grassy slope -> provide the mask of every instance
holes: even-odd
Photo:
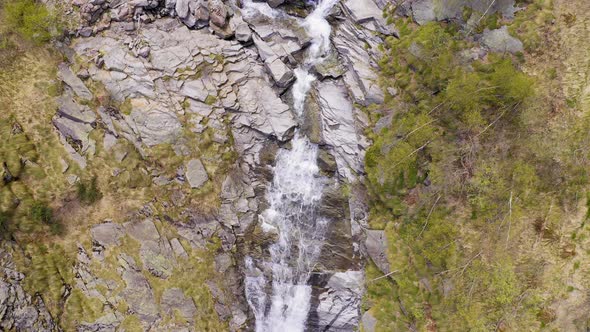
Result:
[[[107,219],[123,223],[146,202],[152,202],[156,217],[169,216],[179,221],[179,213],[188,206],[175,208],[169,197],[172,190],[183,191],[186,196],[185,204],[197,209],[215,209],[219,203],[218,197],[224,174],[235,159],[231,146],[222,146],[212,142],[207,131],[202,138],[187,132],[188,145],[197,147],[213,177],[211,183],[198,192],[176,184],[164,188],[152,185],[147,169],[156,169],[165,174],[174,174],[182,159],[174,155],[170,146],[160,146],[148,151],[151,155],[144,159],[128,144],[121,142],[119,148],[127,151],[127,157],[121,162],[116,162],[112,152],[105,151],[102,147],[103,130],[99,127],[90,134],[97,142],[97,153],[89,158],[88,168],[82,170],[71,160],[63,147],[51,122],[57,106],[54,98],[62,92],[62,86],[57,77],[57,66],[63,59],[62,55],[46,44],[31,41],[0,19],[0,138],[0,166],[6,162],[12,174],[19,179],[6,185],[0,179],[0,240],[11,238],[16,241],[16,246],[11,246],[19,270],[27,276],[24,281],[27,291],[41,294],[49,310],[65,330],[72,330],[81,322],[92,321],[111,310],[98,300],[86,298],[79,290],[74,290],[65,302],[62,298],[67,284],[74,285],[73,269],[78,244],[91,251],[89,232],[90,227]],[[179,264],[173,278],[162,281],[143,271],[158,296],[166,288],[179,287],[195,300],[199,309],[195,321],[197,330],[225,330],[216,313],[206,281],[215,279],[212,253],[218,250],[215,240],[209,251],[189,250],[189,258]],[[91,266],[94,274],[101,278],[114,280],[120,286],[109,295],[117,295],[124,287],[123,280],[114,272],[118,267],[116,254],[123,252],[137,256],[138,244],[128,241],[108,254],[105,263]],[[102,198],[92,204],[82,203],[76,192],[76,186],[68,184],[67,175],[75,175],[85,182],[95,176]],[[52,209],[54,227],[35,220],[31,216],[31,208],[35,202],[41,202]],[[156,221],[164,238],[178,237],[174,227],[164,222]],[[137,327],[135,316],[129,314],[123,323],[127,326]],[[117,310],[124,315],[128,315],[126,306],[123,300]],[[105,92],[98,87],[89,84],[96,96]],[[63,174],[61,160],[66,160],[70,168]],[[116,177],[112,176],[114,169],[119,169],[121,174]],[[14,127],[22,128],[22,133],[15,134]],[[215,157],[224,154],[222,164]],[[98,101],[94,100],[90,106],[98,107]],[[212,167],[209,160],[214,158],[216,161]],[[184,243],[185,248],[190,248],[189,243]]]
[[[433,58],[441,60],[426,68],[398,48],[392,56],[406,61],[402,67],[391,70],[386,60],[384,83],[400,89],[400,96],[390,99],[384,107],[394,111],[393,127],[374,136],[379,148],[368,153],[368,170],[375,202],[372,213],[372,226],[386,229],[390,243],[389,256],[393,270],[400,270],[390,278],[368,283],[366,306],[378,320],[377,331],[414,329],[435,331],[492,330],[512,331],[535,330],[581,330],[588,325],[587,294],[590,286],[588,272],[582,267],[590,265],[588,230],[586,216],[588,115],[588,62],[588,13],[578,8],[589,5],[583,1],[557,1],[553,4],[539,1],[517,16],[510,29],[524,40],[527,47],[524,56],[513,59],[518,71],[528,72],[537,91],[521,103],[515,111],[496,120],[501,108],[482,99],[474,101],[468,85],[463,87],[457,103],[450,105],[438,95],[452,98],[452,85],[446,79],[457,80],[455,73],[445,73],[445,47],[436,48]],[[419,27],[408,25],[405,48],[414,43],[433,42],[432,32],[410,35]],[[415,74],[442,79],[425,87],[416,82]],[[372,264],[367,269],[368,281],[382,275]],[[377,109],[369,113],[375,122],[384,112]],[[391,161],[371,167],[371,158]],[[427,173],[432,183],[427,186],[422,182]],[[473,82],[482,85],[481,73]],[[471,47],[459,41],[458,49]],[[478,108],[479,114],[465,113]],[[435,84],[441,93],[433,94]]]

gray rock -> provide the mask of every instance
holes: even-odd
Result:
[[[241,16],[234,15],[230,21],[230,24],[232,24],[236,27],[234,27],[236,40],[243,43],[247,43],[251,41],[252,39],[252,32],[249,27],[247,23],[243,20]]]
[[[155,225],[151,219],[147,219],[137,222],[132,222],[124,224],[125,229],[126,233],[136,240],[141,243],[145,241],[155,241],[159,240],[160,236],[158,231]]]
[[[294,81],[294,75],[292,70],[283,63],[284,62],[277,58],[275,58],[265,60],[265,65],[274,80],[278,86],[284,88]]]
[[[356,126],[353,111],[353,106],[348,98],[348,94],[345,86],[337,81],[325,80],[320,83],[317,87],[317,99],[320,105],[322,124],[322,137],[325,142],[334,148],[335,155],[339,173],[344,176],[352,180],[354,177],[353,171],[359,174],[362,173],[362,152],[359,147],[359,139],[356,130]]]
[[[218,255],[215,257],[215,267],[217,271],[217,272],[222,274],[228,270],[233,264],[233,262],[230,254],[227,253],[223,253]]]
[[[318,322],[318,330],[341,331],[353,331],[359,326],[360,306],[363,290],[363,271],[350,271],[336,273],[329,279],[326,287],[326,291],[319,295],[319,304],[317,308]]]
[[[122,274],[122,278],[127,287],[123,290],[122,294],[129,306],[128,310],[132,313],[136,314],[144,326],[145,327],[149,326],[159,319],[159,310],[155,301],[155,297],[149,283],[142,273],[135,270],[130,267],[124,270]],[[127,260],[131,260],[133,265],[135,263],[131,257],[126,257]]]
[[[61,172],[64,173],[68,170],[70,166],[69,165],[66,160],[62,159],[64,158],[59,158],[59,160],[61,167]]]
[[[180,242],[177,238],[173,238],[170,242],[172,248],[176,256],[183,258],[188,258],[188,255],[184,248]]]
[[[385,98],[382,90],[378,83],[378,68],[376,59],[381,56],[374,52],[382,41],[374,37],[370,31],[360,30],[359,27],[347,21],[339,26],[334,31],[333,42],[342,60],[342,63],[347,70],[344,75],[344,80],[354,101],[362,105],[368,105],[372,103],[381,104]],[[364,40],[366,43],[359,43],[358,40]],[[364,46],[369,44],[370,48]]]
[[[67,64],[63,63],[58,66],[58,77],[73,90],[75,94],[79,97],[84,100],[89,100],[93,99],[93,96],[89,89],[85,86],[81,79],[73,73]]]
[[[96,115],[87,107],[78,105],[72,98],[66,95],[58,98],[59,107],[58,111],[53,119],[53,124],[58,131],[62,143],[73,160],[77,162],[81,168],[86,168],[86,161],[83,155],[88,154],[93,154],[95,149],[95,141],[89,138],[89,134],[93,129],[93,125],[96,119]]]
[[[193,188],[199,188],[203,186],[209,179],[207,172],[201,161],[198,159],[191,159],[186,165],[186,177],[192,189]]]
[[[334,52],[328,55],[321,63],[317,64],[313,67],[313,71],[321,77],[322,79],[330,77],[331,78],[337,78],[341,77],[344,73],[345,69],[340,62],[336,53]]]
[[[286,140],[291,131],[297,124],[289,108],[276,94],[272,89],[269,84],[261,79],[252,79],[245,82],[245,84],[239,88],[238,97],[242,112],[248,112],[247,116],[242,114],[235,119],[236,122],[242,125],[253,128],[267,135],[272,135],[282,141]]]
[[[92,227],[91,232],[92,240],[99,245],[106,248],[110,246],[120,245],[119,239],[124,235],[123,228],[120,224],[110,222],[106,222]]]
[[[491,30],[485,30],[482,37],[482,43],[486,46],[492,51],[502,53],[506,52],[513,53],[521,52],[524,50],[522,42],[518,38],[513,37],[509,34],[507,26],[500,27],[502,28]]]
[[[149,146],[165,143],[170,143],[181,134],[181,125],[175,114],[169,111],[157,108],[150,109],[148,104],[146,102],[146,108],[134,108],[131,114],[131,117],[139,132],[139,135],[143,143]]]
[[[174,265],[176,261],[171,247],[167,240],[161,239],[158,241],[146,241],[142,242],[139,255],[144,268],[148,270],[150,273],[159,278],[165,279],[171,276],[174,268]]]
[[[361,320],[362,322],[363,331],[366,332],[375,332],[376,325],[377,323],[377,319],[368,311],[366,311],[363,315]]]
[[[184,19],[188,17],[189,13],[189,3],[194,2],[195,1],[187,0],[176,0],[175,9],[177,14],[179,18]]]
[[[26,292],[21,283],[25,277],[24,275],[14,270],[14,264],[12,256],[6,248],[6,243],[0,247],[0,271],[4,272],[0,274],[0,330],[5,331],[35,331],[46,332],[55,331],[59,329],[46,308],[43,299],[38,295],[32,296]]]
[[[514,6],[515,0],[497,0],[492,3],[486,0],[415,0],[413,1],[407,1],[400,4],[405,15],[411,14],[416,22],[421,25],[431,21],[454,20],[462,20],[463,7],[470,8],[477,12],[482,13],[487,12],[488,16],[498,12],[507,18],[512,18],[516,10]]]
[[[337,168],[336,160],[335,159],[333,155],[332,155],[328,152],[322,149],[321,149],[318,154],[317,163],[319,168],[323,171],[328,173],[332,173],[336,172]]]
[[[385,274],[390,273],[390,264],[387,257],[387,247],[388,249],[387,240],[384,231],[380,230],[367,230],[365,244],[367,252],[373,261],[381,271]]]
[[[209,95],[209,93],[205,85],[202,80],[190,80],[185,82],[182,86],[180,93],[183,95],[202,102],[206,102],[205,101]]]
[[[176,310],[188,323],[194,323],[194,318],[197,313],[197,309],[191,297],[186,297],[181,289],[177,288],[165,289],[159,302],[163,312],[170,317],[174,317]]]
[[[356,23],[361,24],[365,27],[371,30],[390,35],[391,34],[398,34],[393,27],[388,25],[383,16],[383,10],[377,6],[377,4],[372,0],[348,0],[343,3],[343,7],[345,8]]]
[[[70,120],[87,124],[93,124],[96,120],[96,116],[94,112],[87,106],[81,105],[76,102],[68,95],[64,95],[57,99],[58,103],[58,116],[66,117]]]

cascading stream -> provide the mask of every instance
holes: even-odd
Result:
[[[308,281],[322,247],[327,221],[317,215],[317,206],[321,199],[323,188],[323,179],[320,175],[316,160],[318,151],[318,147],[310,142],[303,134],[296,133],[290,150],[281,150],[277,155],[273,181],[267,193],[269,208],[259,215],[264,231],[272,231],[278,233],[278,240],[270,248],[270,258],[260,264],[272,272],[272,293],[267,295],[268,290],[266,277],[258,270],[251,257],[246,258],[245,262],[247,273],[246,282],[246,298],[255,315],[257,332],[277,331],[292,332],[303,331],[310,308],[311,288]],[[325,17],[338,0],[320,0],[316,8],[301,24],[313,39],[305,60],[301,66],[295,70],[296,81],[293,87],[294,111],[300,118],[304,113],[305,101],[315,77],[309,73],[309,69],[322,61],[322,57],[329,49],[331,28]],[[276,15],[267,8],[262,9],[260,4],[256,4],[246,1],[247,10],[256,10],[271,18]]]

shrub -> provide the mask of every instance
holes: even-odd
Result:
[[[5,212],[1,211],[0,212],[0,239],[7,237],[10,235],[9,227],[8,222],[9,224],[9,214]]]
[[[48,225],[53,222],[53,211],[47,204],[42,202],[37,201],[31,206],[30,213],[31,218],[35,221],[40,222]]]
[[[47,9],[44,5],[32,0],[12,0],[4,3],[3,14],[3,20],[6,24],[6,28],[11,32],[17,33],[24,38],[37,44],[41,44],[49,41],[57,33],[57,21],[56,16]]]
[[[97,186],[97,177],[95,176],[88,183],[82,182],[77,183],[77,189],[78,197],[80,201],[86,204],[92,204],[96,202],[101,199],[103,195],[100,191]]]

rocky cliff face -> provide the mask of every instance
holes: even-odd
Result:
[[[82,317],[73,324],[79,331],[123,330],[135,321],[146,330],[247,330],[253,327],[253,317],[244,298],[244,256],[266,256],[274,235],[263,230],[257,216],[266,207],[265,192],[272,178],[272,168],[277,148],[287,148],[297,126],[319,147],[318,165],[332,183],[324,196],[319,212],[331,220],[312,282],[314,288],[308,330],[352,331],[358,326],[363,285],[363,228],[366,224],[366,205],[362,183],[364,151],[368,144],[363,134],[367,121],[360,107],[383,101],[375,70],[382,38],[396,33],[381,17],[384,4],[366,0],[342,0],[328,16],[332,29],[330,53],[326,60],[312,69],[317,79],[306,102],[307,116],[301,120],[293,111],[292,85],[296,78],[294,71],[310,45],[310,35],[298,23],[314,4],[301,1],[268,1],[268,5],[249,1],[193,0],[72,0],[69,16],[79,18],[80,25],[67,43],[60,46],[67,59],[58,69],[65,88],[52,123],[63,145],[76,172],[69,177],[73,184],[89,164],[107,154],[123,165],[137,153],[141,162],[137,166],[116,168],[109,175],[133,187],[135,177],[149,178],[148,188],[160,194],[134,214],[120,220],[96,220],[86,233],[91,245],[79,244],[72,283],[64,285],[63,302],[74,296],[98,302],[94,315]],[[5,328],[51,330],[58,328],[38,296],[25,296],[18,282],[30,276],[7,272],[0,282],[0,322]],[[159,158],[162,148],[169,152],[165,159]],[[12,271],[12,262],[4,270]]]

